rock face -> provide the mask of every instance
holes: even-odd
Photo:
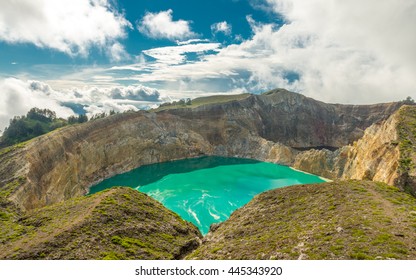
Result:
[[[295,186],[268,191],[257,196],[246,205],[234,212],[229,219],[218,226],[206,236],[201,246],[189,255],[187,259],[339,259],[416,259],[416,251],[414,244],[416,237],[414,226],[416,219],[416,199],[410,195],[400,191],[396,188],[381,183],[357,181],[344,181],[314,185]]]
[[[385,182],[392,185],[397,177],[398,164],[400,156],[398,145],[398,136],[397,132],[398,114],[391,116],[387,121],[374,124],[366,130],[363,137],[351,145],[345,146],[333,152],[326,150],[311,150],[297,155],[294,165],[295,168],[334,179],[354,179],[371,180]]]
[[[403,106],[399,111],[391,116],[385,121],[379,122],[374,124],[365,130],[364,136],[350,145],[345,146],[333,152],[326,150],[311,150],[298,154],[293,165],[294,167],[302,170],[334,179],[354,179],[378,181],[397,186],[411,194],[416,196],[416,125],[416,106]]]
[[[363,136],[364,130],[374,123],[386,119],[400,107],[402,103],[395,103],[359,106],[353,105],[326,104],[304,96],[280,89],[268,92],[261,95],[251,95],[243,100],[211,106],[202,106],[192,109],[184,109],[166,110],[171,114],[178,115],[185,119],[202,120],[225,120],[234,122],[265,139],[274,142],[278,142],[293,148],[330,147],[337,148],[349,144]],[[207,135],[217,139],[215,133],[220,134],[214,130]]]
[[[397,103],[363,106],[325,104],[303,96],[283,90],[277,90],[261,95],[249,95],[245,98],[218,104],[203,105],[193,108],[170,109],[158,112],[141,112],[120,114],[78,125],[63,128],[33,140],[21,147],[18,152],[0,155],[0,161],[8,157],[10,162],[15,162],[12,172],[7,172],[8,164],[0,167],[0,190],[12,181],[21,178],[22,183],[11,189],[9,197],[17,205],[23,209],[33,209],[86,194],[89,186],[96,182],[119,173],[127,171],[142,165],[171,160],[208,155],[229,156],[250,158],[288,165],[293,165],[299,149],[314,147],[340,147],[362,137],[366,128],[377,122],[383,121],[403,104]],[[307,166],[306,160],[297,159],[298,167]],[[319,174],[333,173],[330,166]]]
[[[41,208],[17,218],[0,221],[2,225],[0,238],[2,246],[0,253],[0,259],[180,259],[199,246],[202,237],[196,227],[190,223],[182,220],[178,215],[167,209],[163,205],[144,194],[128,188],[115,188],[91,196],[71,199],[63,203]]]

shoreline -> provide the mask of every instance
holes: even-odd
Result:
[[[333,180],[327,178],[314,174],[304,171],[296,169],[296,168],[289,166],[287,166],[291,169],[295,171],[296,171],[306,174],[316,176],[322,180],[326,182],[333,182]]]

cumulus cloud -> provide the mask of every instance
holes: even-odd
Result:
[[[0,80],[0,92],[2,93],[0,96],[0,130],[3,131],[9,124],[9,120],[15,116],[25,115],[30,109],[34,107],[51,109],[56,112],[59,117],[67,117],[74,113],[71,109],[61,106],[59,102],[50,98],[48,94],[52,90],[48,86],[41,83],[36,83],[26,82],[12,78],[7,78],[9,79]]]
[[[118,62],[125,61],[130,59],[130,56],[126,51],[124,47],[124,46],[117,42],[107,48],[108,53],[108,57],[110,57],[111,61],[114,62]]]
[[[215,23],[211,25],[211,30],[213,34],[222,33],[228,36],[231,35],[232,31],[232,27],[231,24],[230,24],[225,21],[221,22]]]
[[[407,0],[391,0],[381,1],[371,0],[363,2],[334,0],[329,4],[323,0],[302,1],[298,0],[267,0],[273,7],[276,13],[282,14],[289,22],[280,30],[274,34],[274,48],[282,51],[283,62],[287,67],[298,68],[302,75],[301,86],[304,91],[317,96],[322,93],[328,100],[350,102],[370,102],[375,99],[384,101],[393,100],[412,94],[416,82],[411,77],[416,72],[416,37],[412,36],[416,22],[416,2]]]
[[[183,20],[174,21],[172,15],[173,12],[170,8],[169,10],[156,13],[147,12],[137,26],[138,30],[143,34],[148,37],[156,39],[166,39],[174,41],[177,40],[184,40],[198,36],[193,32],[191,31],[190,22]]]
[[[116,87],[114,87],[110,89],[111,97],[114,99],[119,99],[139,101],[160,102],[160,94],[158,90],[140,85],[138,86]]]
[[[90,116],[112,110],[119,112],[148,108],[160,103],[163,99],[159,91],[142,85],[128,86],[94,87],[73,88],[64,90],[56,90],[46,83],[39,81],[23,81],[19,79],[9,78],[0,81],[0,108],[0,130],[3,130],[9,124],[9,120],[17,115],[25,115],[32,107],[46,108],[55,111],[59,117],[67,117],[75,113],[69,108],[80,108]]]
[[[109,0],[92,0],[88,1],[82,0],[17,0],[13,1],[7,0],[2,2],[0,13],[0,40],[11,44],[20,43],[30,43],[42,48],[50,48],[67,54],[73,56],[78,55],[87,56],[90,48],[93,46],[105,49],[114,45],[115,41],[126,36],[126,29],[132,27],[122,14],[118,13],[111,5]]]

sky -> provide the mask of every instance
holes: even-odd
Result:
[[[32,107],[47,108],[55,111],[61,117],[84,113],[90,116],[101,112],[146,109],[174,100],[218,94],[260,93],[276,88],[285,88],[328,103],[369,104],[402,100],[410,96],[416,98],[416,0],[349,0],[209,0],[0,0],[0,130],[4,130],[13,116],[23,115]]]

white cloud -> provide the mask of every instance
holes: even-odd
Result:
[[[326,100],[348,102],[364,102],[396,100],[412,94],[416,83],[412,77],[416,71],[416,37],[412,35],[416,24],[416,2],[409,0],[386,0],[381,2],[376,0],[360,1],[344,1],[338,0],[330,2],[323,0],[311,0],[306,2],[299,0],[267,0],[273,6],[276,12],[282,14],[290,23],[274,34],[273,48],[281,51],[280,57],[286,67],[297,68],[302,74],[301,87],[306,92],[316,97],[323,95]]]
[[[108,56],[110,57],[111,61],[116,62],[125,61],[131,58],[130,57],[130,56],[126,51],[124,47],[124,46],[117,42],[108,48]]]
[[[215,23],[211,25],[211,30],[213,34],[219,33],[223,33],[228,36],[231,35],[232,31],[232,27],[231,24],[230,24],[225,21],[221,22]]]
[[[74,88],[67,90],[59,91],[55,91],[52,98],[68,104],[78,104],[83,106],[88,116],[113,110],[117,112],[121,112],[129,110],[145,109],[151,107],[155,104],[159,104],[163,100],[158,90],[140,85],[133,86],[123,86],[101,87],[96,87],[88,86],[81,88]]]
[[[198,44],[192,44],[176,46],[156,48],[143,51],[144,54],[154,58],[160,63],[171,65],[180,64],[186,62],[186,54],[193,53],[202,54],[208,51],[218,51],[221,45],[222,44],[216,43],[200,43]]]
[[[87,56],[90,48],[94,46],[105,49],[113,45],[116,40],[126,36],[125,30],[132,27],[130,23],[110,5],[110,0],[92,0],[88,1],[82,0],[17,0],[13,1],[7,0],[2,2],[0,13],[0,40],[11,44],[22,43],[30,43],[42,48],[50,48],[67,54],[72,56],[77,55]]]
[[[138,30],[143,34],[148,37],[156,39],[168,39],[173,41],[178,40],[184,40],[198,36],[193,32],[191,31],[190,22],[183,20],[174,21],[172,15],[173,12],[170,8],[169,10],[156,13],[147,12],[141,21],[137,25]]]
[[[110,89],[111,97],[114,99],[132,100],[136,101],[140,101],[159,102],[160,100],[160,93],[155,89],[140,85],[138,86],[116,87],[114,87]]]
[[[416,2],[409,0],[361,1],[348,1],[334,0],[329,3],[325,0],[267,0],[276,13],[283,15],[287,22],[282,26],[275,24],[264,24],[254,21],[251,17],[247,17],[254,34],[251,39],[218,50],[217,54],[204,55],[200,61],[160,67],[151,72],[140,73],[134,77],[141,82],[156,82],[169,81],[173,90],[179,89],[183,81],[191,80],[193,85],[200,85],[195,91],[212,91],[210,87],[222,85],[222,91],[244,88],[250,91],[258,92],[277,87],[282,87],[303,93],[316,99],[328,102],[349,103],[371,103],[396,101],[415,94],[416,82],[414,78],[416,71],[416,38],[413,34],[416,23]],[[295,79],[289,77],[291,73],[295,73]]]
[[[25,115],[30,109],[34,107],[51,109],[56,112],[59,117],[67,117],[73,113],[71,109],[62,106],[55,100],[49,98],[48,93],[50,88],[42,84],[24,82],[20,80],[12,78],[7,78],[9,79],[0,80],[0,92],[2,93],[0,96],[0,130],[3,131],[9,124],[9,120],[15,116]]]
[[[20,115],[25,115],[32,107],[45,108],[55,111],[59,117],[67,117],[75,113],[66,106],[74,105],[83,107],[89,116],[96,114],[113,110],[120,112],[128,110],[135,110],[143,108],[148,108],[163,101],[163,98],[158,90],[141,85],[129,86],[95,87],[85,87],[62,90],[55,90],[46,83],[38,81],[23,81],[19,79],[11,78],[0,80],[0,112],[0,130],[3,130],[9,124],[9,120],[15,116]]]
[[[197,43],[206,43],[211,41],[207,39],[189,39],[191,40],[181,41],[176,41],[177,45],[185,45]]]
[[[416,2],[409,0],[386,0],[382,3],[375,0],[362,1],[320,0],[266,0],[269,4],[269,11],[273,11],[286,19],[286,23],[267,24],[256,22],[252,17],[247,17],[254,36],[239,43],[224,47],[209,43],[205,40],[177,38],[176,46],[146,50],[144,55],[138,56],[136,64],[120,65],[107,69],[96,67],[65,75],[47,82],[55,89],[59,89],[60,96],[55,100],[63,100],[62,94],[66,92],[67,99],[83,102],[93,108],[95,103],[101,109],[113,106],[145,106],[147,101],[138,101],[133,98],[116,100],[109,90],[118,82],[131,83],[132,81],[158,89],[161,101],[166,95],[190,97],[214,93],[233,92],[259,92],[278,87],[282,87],[303,93],[313,98],[327,102],[350,103],[373,103],[399,100],[415,94],[416,82],[414,78],[416,71],[416,38],[413,34],[413,28],[416,24]],[[64,90],[69,85],[77,89],[77,97],[73,90]],[[82,84],[93,84],[97,86],[84,88]],[[167,11],[168,19],[172,21],[172,12]]]

